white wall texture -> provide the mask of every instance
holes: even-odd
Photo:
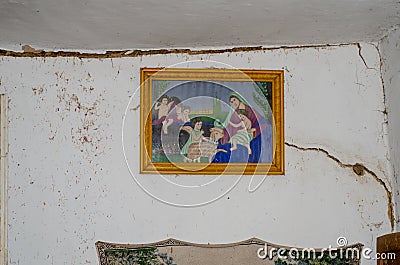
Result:
[[[399,121],[400,117],[400,106],[399,102],[400,96],[400,67],[399,63],[400,59],[400,30],[398,29],[393,31],[385,38],[381,41],[380,46],[382,61],[383,78],[386,95],[386,106],[388,114],[387,121],[388,119],[388,137],[390,149],[390,155],[392,167],[392,173],[395,177],[395,182],[394,189],[397,217],[397,231],[400,218],[399,214],[400,212],[400,199],[399,188],[400,182],[399,178],[400,170],[400,125]]]
[[[152,193],[160,198],[181,203],[212,195],[212,188],[189,198],[177,193],[171,194],[165,180],[158,176],[139,177],[138,173],[139,147],[139,122],[138,93],[134,94],[140,82],[139,67],[163,67],[191,60],[201,60],[190,67],[221,67],[221,62],[243,69],[285,69],[285,139],[287,143],[306,148],[322,148],[345,164],[361,163],[376,174],[391,192],[395,184],[390,172],[389,149],[385,136],[385,118],[379,54],[375,45],[364,43],[360,45],[343,45],[314,48],[295,48],[203,55],[174,54],[112,59],[46,58],[24,58],[0,57],[0,92],[8,93],[9,104],[9,264],[97,264],[97,258],[94,243],[99,240],[123,243],[147,243],[171,237],[187,241],[202,243],[223,243],[240,241],[254,236],[278,244],[303,247],[321,247],[336,246],[336,238],[344,235],[350,243],[361,242],[374,250],[376,236],[390,232],[391,228],[388,212],[388,197],[383,185],[369,173],[358,177],[350,167],[342,167],[322,151],[306,150],[286,146],[286,174],[282,176],[268,176],[259,189],[251,194],[247,189],[249,177],[243,177],[235,188],[218,200],[200,207],[179,207],[169,205],[145,193],[134,180],[133,175],[152,189]],[[202,181],[211,177],[172,176],[182,183]],[[222,176],[218,188],[232,183],[233,176]],[[122,148],[122,131],[128,165]],[[122,130],[123,118],[127,109],[125,126]],[[398,108],[393,100],[392,107],[389,111]],[[365,259],[364,264],[376,264]]]

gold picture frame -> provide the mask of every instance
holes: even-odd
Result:
[[[239,174],[250,175],[284,175],[284,169],[284,72],[280,70],[193,69],[162,68],[141,68],[140,109],[140,174],[160,174],[235,175]]]

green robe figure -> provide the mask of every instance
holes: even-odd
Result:
[[[201,118],[197,117],[192,121],[193,127],[187,126],[182,127],[181,130],[184,130],[189,133],[189,138],[181,150],[181,154],[185,156],[186,158],[189,148],[189,146],[193,143],[197,142],[201,142],[203,140],[208,140],[203,136],[204,132],[205,131],[201,130],[202,126],[202,122]]]

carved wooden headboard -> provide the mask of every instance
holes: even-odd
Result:
[[[358,257],[341,257],[338,254],[336,258],[329,257],[328,253],[322,254],[321,249],[316,249],[314,253],[308,249],[294,248],[272,244],[256,238],[252,238],[244,241],[228,244],[198,244],[186,242],[171,238],[166,240],[148,244],[117,244],[98,241],[96,244],[100,265],[134,264],[143,265],[214,265],[228,264],[235,265],[242,265],[259,264],[267,265],[290,264],[310,264],[305,261],[313,261],[312,264],[359,264],[360,260]],[[362,244],[354,244],[345,248],[351,248],[358,249],[361,254]],[[278,256],[278,250],[281,251]],[[322,261],[318,263],[315,261]]]

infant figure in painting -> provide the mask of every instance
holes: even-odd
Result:
[[[181,150],[181,154],[184,155],[184,162],[200,162],[200,157],[207,157],[210,163],[217,152],[228,152],[222,149],[217,149],[218,141],[223,135],[222,129],[212,128],[210,130],[210,140],[203,136],[204,132],[201,128],[202,128],[202,122],[201,118],[195,118],[193,121],[194,128],[188,126],[184,126],[180,129],[184,130],[190,134],[189,139]]]
[[[168,121],[166,118],[170,110],[172,105],[175,102],[171,101],[169,103],[169,99],[167,95],[163,95],[159,103],[158,101],[154,108],[156,110],[158,110],[158,120],[162,122],[162,130],[166,135],[168,132],[168,126],[172,124],[173,120],[172,119],[168,119]]]
[[[179,114],[177,110],[177,120],[180,121],[185,122],[189,122],[190,120],[189,114],[191,109],[190,108],[189,106],[183,106],[183,108],[181,108],[181,112],[180,110]]]
[[[232,148],[231,146],[230,150],[233,151],[237,149],[237,144],[240,144],[246,147],[248,151],[248,154],[251,155],[252,151],[250,147],[250,143],[253,138],[254,133],[257,129],[253,128],[250,119],[247,117],[248,113],[245,109],[241,109],[237,111],[237,113],[241,121],[242,122],[236,124],[230,121],[229,124],[233,126],[233,127],[240,128],[231,138],[230,141],[232,144]]]

